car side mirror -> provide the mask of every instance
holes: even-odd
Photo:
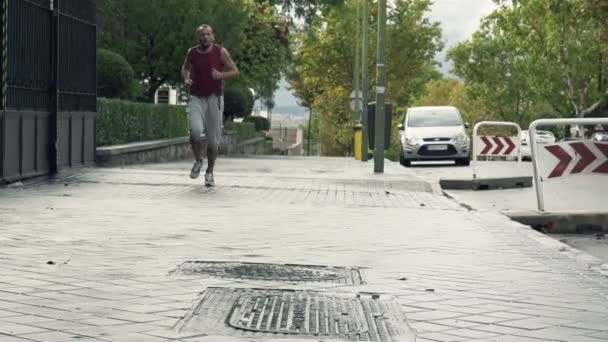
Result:
[[[467,122],[465,122],[464,126],[466,127],[464,128],[469,128],[470,126],[471,125]]]
[[[405,129],[405,128],[404,124],[400,124],[399,123],[398,128],[400,131],[404,131]]]

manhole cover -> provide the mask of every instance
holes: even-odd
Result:
[[[297,282],[326,282],[358,285],[362,283],[362,277],[359,269],[355,268],[331,267],[308,265],[302,265],[255,263],[231,262],[186,261],[174,273],[190,275],[207,275],[205,276],[239,279],[263,280]]]
[[[181,338],[206,334],[215,334],[223,336],[253,336],[280,338],[328,338],[345,341],[377,341],[381,342],[414,341],[414,336],[398,306],[390,295],[368,294],[349,294],[307,291],[252,289],[208,288],[205,292],[202,299],[193,310],[175,326],[176,337]]]

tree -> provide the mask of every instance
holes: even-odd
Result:
[[[97,92],[99,96],[110,98],[118,98],[126,96],[133,82],[134,72],[132,68],[126,60],[122,56],[110,51],[102,49],[98,49],[97,54]]]
[[[267,97],[263,98],[263,103],[270,117],[273,109],[274,109],[275,105],[275,103],[274,98],[270,97]]]
[[[124,56],[133,66],[137,78],[146,82],[146,91],[148,98],[152,99],[159,86],[165,83],[178,84],[182,83],[180,69],[189,48],[197,44],[196,29],[199,25],[206,23],[213,27],[217,42],[229,50],[241,72],[243,81],[248,87],[257,88],[263,86],[268,89],[275,87],[289,61],[289,32],[286,18],[282,16],[270,5],[253,0],[103,0],[98,2],[99,18],[99,45],[103,48],[108,48]]]
[[[240,82],[232,82],[225,88],[224,95],[224,121],[233,121],[234,118],[246,117],[250,115],[253,109],[254,102],[253,95],[249,89]]]
[[[233,54],[236,62],[241,72],[243,83],[256,90],[256,97],[271,97],[278,88],[278,84],[284,71],[286,71],[291,61],[291,37],[287,18],[277,12],[277,10],[265,1],[244,0],[243,4],[247,14],[247,24],[242,35],[239,49]]]
[[[349,104],[354,70],[353,27],[355,27],[355,6],[361,2],[349,0],[342,6],[329,10],[327,15],[312,22],[309,30],[298,36],[299,48],[294,57],[295,65],[288,75],[293,89],[303,105],[308,105],[319,119],[319,137],[324,155],[344,155],[351,152],[352,138],[352,115]],[[438,76],[433,66],[434,53],[441,48],[440,36],[441,32],[437,24],[432,23],[425,19],[425,14],[431,3],[427,0],[397,0],[389,14],[388,35],[388,58],[389,62],[388,99],[396,107],[405,106],[423,90],[424,83]],[[377,16],[373,9],[370,27],[370,57],[368,61],[370,74],[370,100],[372,94],[376,61],[373,49],[376,39],[374,20]]]
[[[388,20],[390,24],[387,28],[388,54],[388,68],[387,72],[388,82],[388,93],[391,101],[401,106],[405,106],[424,89],[424,84],[431,79],[439,78],[440,74],[436,71],[434,57],[437,52],[444,48],[441,41],[442,31],[439,23],[433,23],[425,16],[431,5],[431,0],[396,0],[394,9],[389,13]]]
[[[289,14],[293,13],[298,18],[304,19],[308,24],[319,14],[326,13],[329,9],[343,4],[345,0],[256,0],[261,3],[268,3],[274,6],[280,6],[285,14]]]
[[[472,40],[456,48],[452,53],[456,67],[456,73],[468,81],[487,86],[499,79],[499,92],[509,95],[514,112],[518,108],[516,98],[521,98],[523,105],[538,104],[542,100],[563,116],[584,117],[606,101],[608,93],[608,84],[604,80],[608,72],[608,65],[604,60],[608,52],[606,41],[606,31],[605,0],[550,0],[518,1],[496,0],[500,7],[486,19],[485,24]],[[487,87],[486,94],[492,95],[493,88]],[[489,52],[491,58],[483,54]]]
[[[459,76],[467,82],[467,95],[481,104],[493,119],[505,121],[512,121],[520,123],[529,122],[534,114],[535,103],[544,102],[533,91],[528,83],[526,62],[520,58],[515,42],[507,36],[503,35],[501,30],[495,28],[495,18],[490,17],[484,20],[479,31],[475,33],[470,41],[463,42],[457,45],[448,52],[448,58],[454,61],[454,74]]]
[[[451,78],[435,80],[428,83],[425,87],[424,94],[418,98],[413,103],[414,106],[453,106],[459,109],[463,115],[464,121],[473,124],[480,121],[487,120],[496,119],[486,107],[484,102],[471,94],[471,90],[468,87],[462,80]]]

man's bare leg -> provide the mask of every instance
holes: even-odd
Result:
[[[214,145],[209,145],[206,150],[207,151],[207,155],[208,165],[206,172],[209,173],[213,173],[216,159],[217,159],[218,151],[218,147]]]
[[[205,175],[205,185],[209,187],[211,187],[215,185],[213,173],[216,159],[217,159],[218,151],[218,146],[214,144],[209,144],[206,150],[207,152],[207,156],[208,166]]]
[[[194,159],[197,161],[202,161],[203,142],[201,141],[203,140],[199,139],[191,142],[191,147]]]
[[[190,176],[193,180],[198,177],[203,164],[203,160],[202,153],[203,149],[202,142],[199,136],[198,139],[191,137],[191,148],[195,161],[193,166],[191,170]]]

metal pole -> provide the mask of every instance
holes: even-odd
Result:
[[[352,117],[353,115],[353,128],[360,119],[359,99],[360,83],[359,67],[360,59],[359,51],[360,47],[359,39],[355,39],[354,54],[353,86],[353,99],[354,103]],[[360,27],[360,6],[356,5],[356,13],[355,20],[356,24],[355,37],[359,37]],[[356,156],[356,144],[354,144],[354,134],[353,136],[353,156]]]
[[[1,110],[6,111],[7,105],[7,96],[8,64],[8,0],[3,0],[2,3],[2,61],[2,106]]]
[[[385,41],[386,37],[386,17],[387,11],[386,0],[379,0],[378,5],[378,34],[377,57],[377,81],[376,92],[375,135],[374,164],[374,173],[384,173],[384,145],[385,103],[386,81],[386,58],[385,51],[386,45]]]
[[[362,100],[361,102],[363,106],[362,111],[362,135],[363,133],[362,161],[368,161],[368,148],[369,144],[368,139],[368,117],[367,106],[369,95],[368,55],[369,43],[369,4],[368,0],[363,0],[363,32],[362,55]]]
[[[360,88],[360,62],[361,57],[359,53],[360,49],[360,41],[357,39],[355,39],[355,64],[354,79],[355,101],[355,122],[360,120],[360,102],[359,98]],[[356,8],[356,37],[360,36],[361,27],[360,20],[360,14],[361,10],[357,3]]]
[[[58,140],[58,123],[59,101],[59,94],[60,88],[59,73],[60,53],[59,49],[60,27],[60,15],[59,4],[60,0],[54,0],[51,4],[53,13],[52,16],[52,55],[51,79],[53,80],[53,84],[51,94],[49,124],[49,145],[48,149],[49,167],[50,174],[56,174],[59,170],[59,152],[57,144]]]
[[[0,118],[0,140],[0,179],[4,178],[4,156],[3,158],[5,148],[4,135],[7,105],[7,93],[8,85],[7,87],[8,73],[8,4],[8,0],[2,0],[2,20],[1,24],[2,38],[2,51],[0,51],[2,59],[1,64],[2,62],[2,94],[0,111],[4,112]]]
[[[308,136],[307,151],[307,155],[310,156],[310,148],[311,132],[312,114],[312,110],[313,109],[309,108],[309,114],[308,131]]]

